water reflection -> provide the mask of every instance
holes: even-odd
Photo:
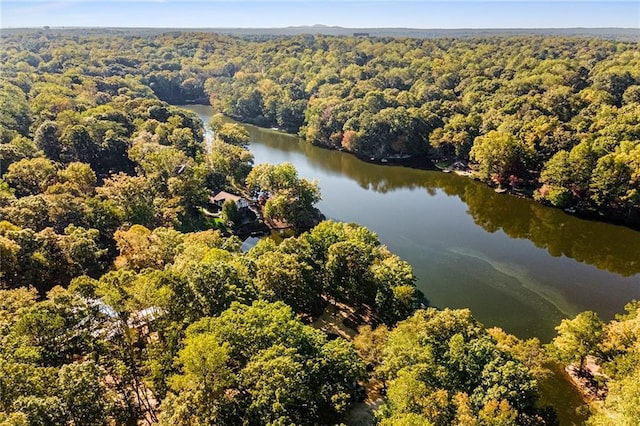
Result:
[[[640,233],[619,226],[584,220],[568,215],[557,209],[547,208],[529,200],[520,199],[496,193],[476,185],[467,185],[461,199],[469,206],[469,214],[473,217],[475,222],[489,232],[494,232],[500,229],[513,238],[529,239],[538,247],[546,249],[549,254],[555,257],[564,256],[625,276],[630,276],[640,273]]]
[[[483,184],[458,175],[362,162],[350,154],[322,149],[307,144],[292,136],[247,125],[252,141],[251,149],[257,162],[293,162],[303,177],[319,180],[323,198],[318,207],[329,217],[338,220],[358,222],[372,229],[391,250],[412,264],[417,278],[417,285],[437,307],[469,307],[477,318],[488,326],[500,326],[521,337],[536,336],[547,342],[555,335],[554,327],[563,319],[588,309],[598,312],[603,319],[610,319],[632,299],[640,299],[640,233],[623,227],[583,220],[528,200],[497,193]],[[201,114],[207,121],[210,108],[202,106]]]
[[[467,204],[469,213],[477,225],[491,233],[501,230],[512,238],[528,239],[554,257],[565,256],[623,276],[630,276],[640,273],[640,233],[624,227],[577,218],[557,209],[549,208],[532,201],[498,193],[480,183],[457,175],[395,166],[382,166],[361,161],[354,156],[339,152],[319,149],[294,137],[277,132],[248,126],[252,140],[259,140],[261,144],[284,152],[303,153],[311,164],[327,173],[348,177],[364,189],[387,193],[401,189],[424,189],[426,194],[433,197],[439,189],[449,196],[457,196]]]

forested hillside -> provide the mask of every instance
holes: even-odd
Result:
[[[637,304],[629,305],[629,313],[606,326],[588,312],[559,326],[559,337],[546,349],[536,338],[524,342],[497,329],[486,330],[467,310],[424,309],[411,266],[388,250],[373,232],[361,226],[325,221],[302,233],[317,216],[314,205],[321,198],[317,183],[301,178],[290,164],[254,166],[246,132],[238,125],[212,120],[213,140],[205,144],[203,123],[195,115],[166,102],[209,101],[218,111],[256,123],[302,133],[310,142],[377,158],[408,155],[472,158],[486,178],[518,184],[540,178],[539,196],[554,203],[564,200],[632,220],[637,214],[639,103],[638,50],[633,44],[567,39],[520,38],[453,40],[368,39],[303,36],[260,41],[203,34],[138,35],[42,31],[2,35],[0,101],[0,425],[207,424],[242,425],[337,424],[347,420],[352,406],[364,397],[381,398],[380,424],[539,425],[586,417],[587,410],[557,412],[547,396],[555,362],[575,363],[581,371],[588,354],[605,368],[611,391],[593,424],[634,418],[638,409],[633,399],[637,340]],[[301,232],[280,242],[266,238],[244,253],[239,239],[210,217],[211,196],[221,190],[266,198],[263,215],[291,224]],[[339,325],[350,340],[329,332],[317,321],[332,311],[348,316]]]
[[[300,133],[308,142],[326,147],[346,150],[366,158],[415,156],[470,161],[481,178],[498,185],[533,191],[539,200],[560,207],[573,207],[637,225],[639,155],[640,51],[637,43],[575,38],[523,36],[492,38],[445,39],[371,38],[312,36],[238,38],[204,33],[78,35],[74,33],[41,32],[3,37],[3,72],[12,85],[3,88],[9,95],[39,97],[31,112],[18,103],[3,113],[3,124],[16,123],[23,136],[29,126],[42,125],[41,102],[48,96],[61,111],[83,105],[83,98],[70,98],[69,90],[55,90],[55,97],[44,87],[69,83],[33,80],[33,72],[96,77],[94,92],[103,103],[108,95],[110,82],[117,78],[140,82],[145,87],[132,90],[151,90],[161,99],[171,103],[208,102],[219,112],[256,124]]]

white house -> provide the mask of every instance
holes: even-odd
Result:
[[[210,198],[211,203],[221,208],[225,201],[230,200],[235,202],[239,210],[245,208],[249,208],[249,201],[246,199],[240,196],[223,191],[221,191],[214,196]]]

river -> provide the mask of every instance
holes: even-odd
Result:
[[[547,207],[533,201],[495,192],[484,184],[454,174],[367,163],[349,154],[315,147],[294,136],[253,126],[246,126],[251,136],[250,148],[255,158],[254,164],[290,162],[296,166],[300,176],[318,181],[323,198],[317,207],[330,219],[358,223],[371,229],[389,249],[411,264],[417,279],[416,286],[422,290],[433,307],[470,308],[474,316],[486,326],[498,326],[522,338],[537,337],[547,343],[555,334],[554,328],[563,318],[572,317],[583,310],[594,310],[606,321],[623,311],[624,305],[633,299],[640,299],[640,233],[621,226],[579,219],[560,210]],[[209,106],[187,106],[207,123],[212,113]]]

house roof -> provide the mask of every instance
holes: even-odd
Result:
[[[229,193],[224,191],[220,191],[219,193],[214,196],[211,200],[214,202],[219,201],[231,200],[236,202],[242,199],[242,197],[234,194]]]
[[[129,317],[126,324],[130,327],[134,327],[139,326],[144,324],[148,324],[152,322],[163,314],[165,312],[160,308],[156,306],[152,306],[147,308],[140,310],[132,312]]]

